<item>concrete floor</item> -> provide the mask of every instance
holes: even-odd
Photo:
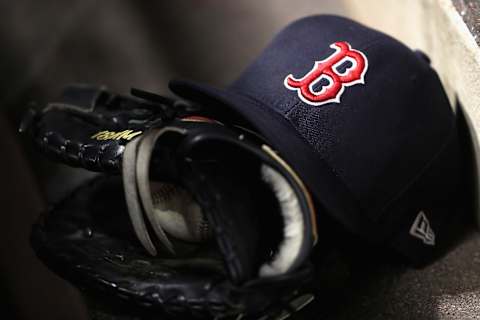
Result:
[[[477,233],[470,233],[456,248],[449,252],[446,256],[427,267],[422,269],[405,268],[390,265],[380,262],[375,263],[365,262],[354,266],[355,270],[350,270],[350,280],[343,283],[343,289],[335,287],[331,290],[331,301],[318,300],[305,311],[304,319],[330,319],[335,320],[360,319],[379,320],[383,319],[402,320],[412,319],[441,320],[480,319],[480,274],[479,270],[480,260],[480,238]]]

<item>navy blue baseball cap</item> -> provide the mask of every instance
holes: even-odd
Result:
[[[304,18],[291,24],[281,31],[255,61],[229,86],[221,89],[189,81],[171,81],[170,88],[177,95],[203,105],[209,115],[228,122],[235,122],[239,119],[262,135],[294,168],[308,187],[319,207],[319,214],[327,213],[354,234],[373,242],[393,248],[414,262],[423,263],[435,258],[447,228],[445,220],[455,212],[460,171],[460,158],[455,117],[437,74],[431,67],[427,57],[420,52],[412,50],[389,36],[348,19],[335,16],[322,15]]]

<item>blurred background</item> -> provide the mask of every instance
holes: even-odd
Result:
[[[422,48],[432,57],[453,100],[459,98],[464,105],[480,106],[469,92],[477,89],[462,85],[463,78],[447,66],[444,59],[458,47],[443,48],[445,33],[438,26],[451,27],[443,15],[458,14],[457,25],[462,23],[462,15],[469,19],[468,27],[475,32],[475,11],[478,7],[478,1],[424,0],[389,1],[377,0],[356,1],[312,0],[247,0],[237,1],[203,0],[150,1],[92,0],[18,0],[14,1],[0,0],[0,199],[2,218],[0,222],[0,313],[7,319],[86,319],[86,312],[79,294],[74,288],[51,273],[37,260],[28,243],[30,228],[40,212],[63,197],[74,187],[91,175],[85,171],[52,164],[34,152],[29,144],[17,132],[19,122],[30,101],[47,102],[57,95],[66,83],[87,83],[102,84],[119,93],[127,93],[131,86],[168,95],[167,84],[171,78],[189,78],[220,86],[231,82],[263,48],[277,31],[295,19],[312,14],[331,13],[349,16],[400,38],[410,46]],[[360,266],[346,273],[359,279],[351,289],[356,295],[343,292],[339,294],[339,304],[315,313],[326,319],[472,319],[480,317],[480,241],[477,235],[469,232],[462,243],[440,261],[425,269],[393,271],[376,266],[373,270],[386,273],[376,284],[368,283],[373,266]],[[445,8],[455,10],[454,4],[459,12],[444,13]],[[352,308],[339,307],[349,302]]]

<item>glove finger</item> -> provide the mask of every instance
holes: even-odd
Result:
[[[125,144],[152,127],[160,127],[183,112],[184,107],[176,105],[171,99],[134,89],[132,93],[139,96],[124,96],[113,93],[102,87],[76,85],[66,87],[61,97],[54,102],[47,104],[42,110],[27,112],[20,127],[21,132],[28,132],[36,146],[44,153],[56,161],[65,163],[71,166],[82,167],[92,171],[109,172],[119,173],[122,168],[120,163]]]

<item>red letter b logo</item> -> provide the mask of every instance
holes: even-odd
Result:
[[[345,42],[337,42],[329,46],[335,50],[334,53],[322,61],[316,61],[312,69],[303,77],[299,79],[294,78],[291,73],[284,79],[284,84],[288,89],[297,91],[299,98],[305,103],[316,106],[334,102],[339,103],[341,95],[343,94],[345,87],[364,83],[364,77],[368,67],[368,61],[366,57],[362,52],[352,49],[349,43]],[[313,86],[323,79],[328,80],[328,85],[322,87],[321,91],[314,91]],[[338,72],[338,67],[348,61],[352,64],[342,73]]]

